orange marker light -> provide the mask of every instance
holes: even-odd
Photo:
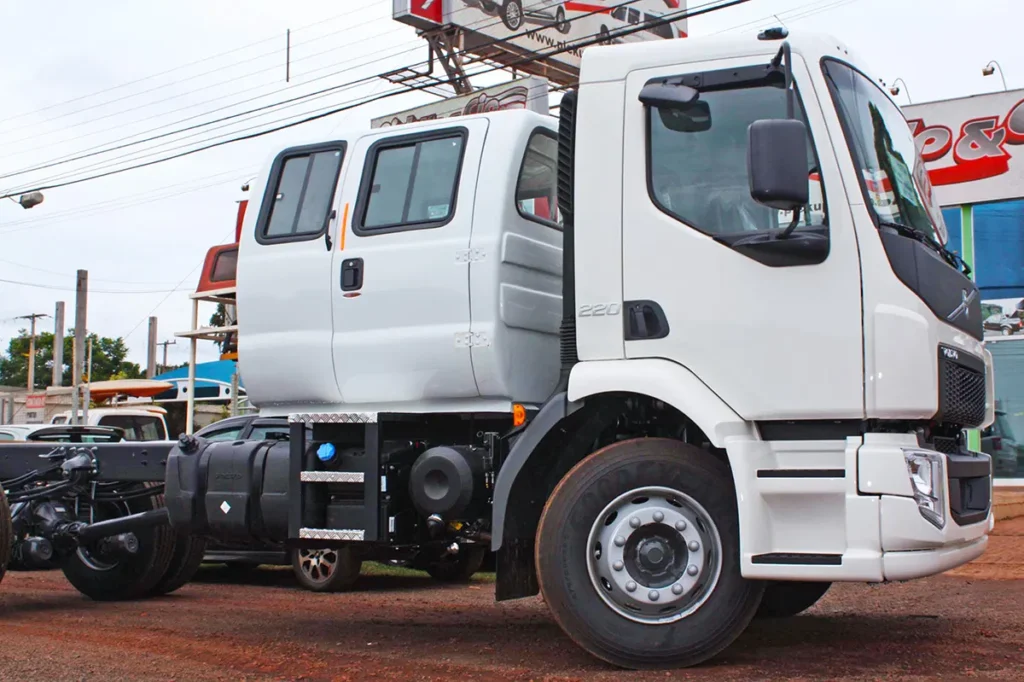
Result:
[[[516,428],[526,423],[526,410],[524,406],[520,404],[513,404],[513,423]]]

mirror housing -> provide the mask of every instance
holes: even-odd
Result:
[[[710,108],[706,102],[699,101],[699,92],[693,88],[678,82],[662,81],[653,81],[646,84],[641,91],[639,99],[644,105],[657,108],[663,125],[670,130],[677,132],[699,132],[707,130],[711,127],[711,117]]]
[[[748,127],[748,172],[751,197],[760,204],[782,211],[793,211],[809,203],[807,128],[802,121],[794,119],[764,119],[755,121]]]

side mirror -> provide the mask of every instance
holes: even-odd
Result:
[[[782,211],[793,211],[809,203],[807,128],[802,121],[793,119],[765,119],[755,121],[748,127],[748,171],[751,197],[760,204]]]

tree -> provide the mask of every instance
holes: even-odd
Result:
[[[114,339],[91,334],[87,337],[92,340],[92,381],[144,378],[144,373],[139,364],[126,361],[128,349],[121,337]],[[0,385],[23,386],[27,384],[29,338],[26,330],[21,330],[19,336],[11,339],[5,354],[0,354]],[[53,347],[54,338],[52,332],[43,332],[37,335],[35,383],[38,388],[52,385]],[[71,366],[73,361],[74,331],[70,329],[64,341],[63,385],[72,385]],[[83,370],[83,376],[88,373],[87,365]],[[88,361],[87,350],[84,358]]]
[[[217,303],[216,311],[210,316],[209,325],[212,327],[221,327],[230,325],[235,323],[233,312],[233,307],[230,315],[227,306],[223,303]],[[234,334],[223,336],[221,340],[213,342],[218,348],[222,354],[232,350],[235,343]]]

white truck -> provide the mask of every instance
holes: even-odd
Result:
[[[520,110],[345,134],[277,153],[253,188],[238,255],[239,357],[250,399],[267,415],[287,415],[292,425],[289,443],[213,442],[186,436],[167,456],[165,517],[180,535],[278,539],[294,546],[335,548],[340,568],[354,579],[363,558],[410,558],[454,577],[472,574],[487,548],[497,553],[497,599],[543,595],[556,621],[576,643],[598,658],[627,668],[697,665],[729,647],[756,614],[787,617],[809,607],[837,581],[884,582],[934,575],[980,556],[991,528],[992,459],[967,449],[963,431],[993,422],[992,358],[983,345],[978,290],[943,244],[946,231],[909,129],[899,109],[843,45],[830,37],[767,32],[754,37],[659,41],[587,49],[578,87],[561,101],[559,120]],[[160,509],[81,526],[84,551],[112,533],[160,535]],[[121,541],[100,546],[114,563],[156,554],[154,542],[128,557]],[[97,451],[126,476],[136,463],[114,444]],[[166,572],[151,561],[132,575]],[[75,565],[78,589],[92,589]]]

